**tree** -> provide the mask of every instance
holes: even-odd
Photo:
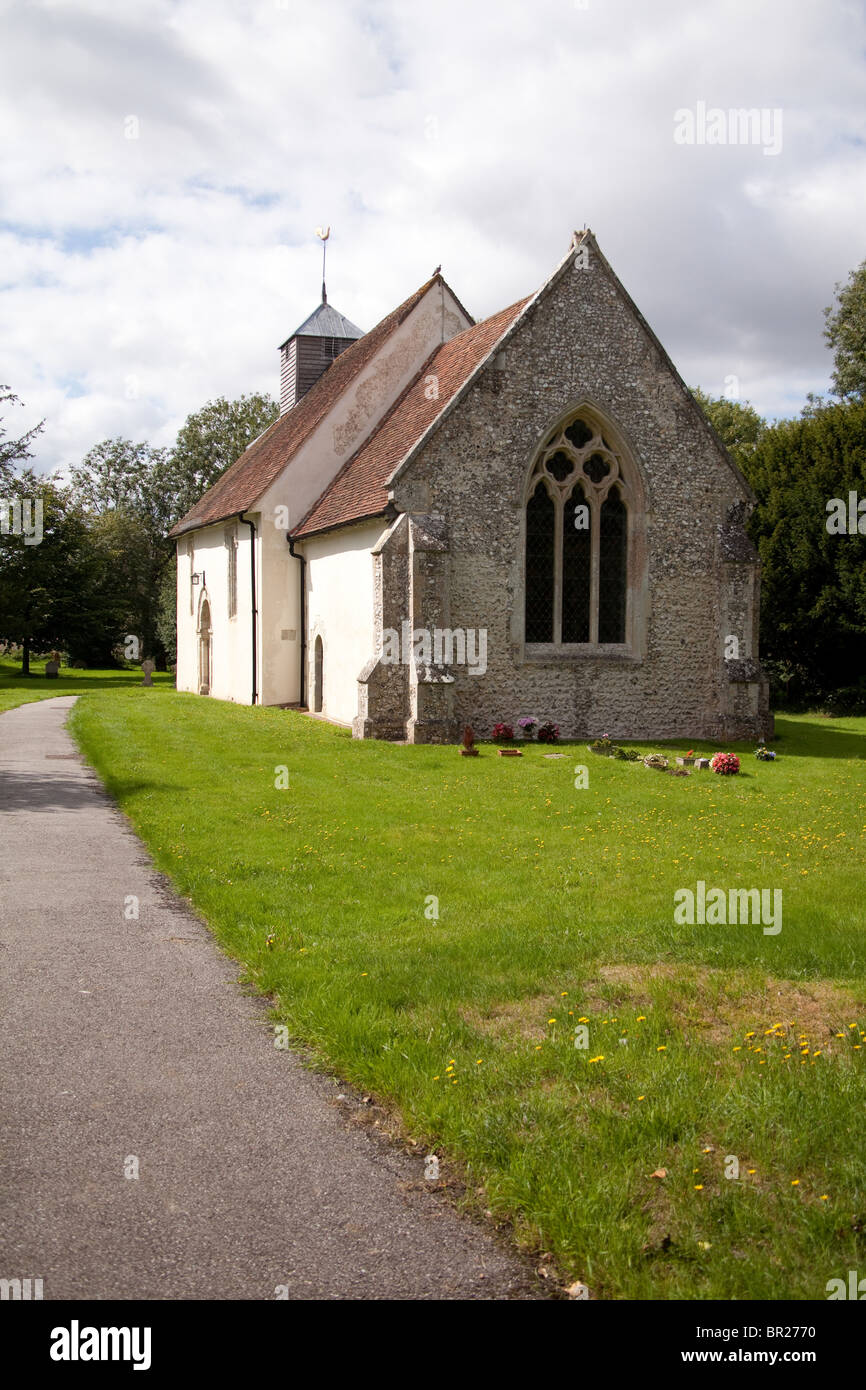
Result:
[[[253,394],[231,402],[221,397],[187,418],[171,451],[120,438],[101,440],[71,472],[70,497],[88,518],[95,552],[112,577],[117,611],[121,612],[124,632],[138,635],[144,656],[152,657],[163,671],[175,646],[171,596],[175,580],[175,548],[167,533],[219,476],[278,415],[278,405],[268,395]],[[108,660],[103,644],[78,653],[90,662]],[[112,622],[106,632],[114,633],[117,624]]]
[[[149,511],[151,476],[160,465],[164,465],[168,453],[166,449],[152,448],[148,443],[137,443],[117,437],[100,442],[88,451],[81,463],[70,468],[70,490],[73,500],[91,515],[103,515],[116,510]]]
[[[95,551],[111,577],[125,635],[135,634],[141,642],[142,656],[154,658],[158,669],[166,669],[166,655],[157,626],[158,593],[162,574],[173,554],[173,545],[167,538],[176,504],[173,497],[167,450],[118,438],[100,441],[71,472],[70,495],[88,518]],[[110,664],[111,656],[103,642],[74,653],[92,664]]]
[[[832,378],[832,390],[842,399],[863,399],[866,395],[866,260],[859,267],[851,272],[845,285],[837,283],[835,287],[836,301],[824,310],[826,324],[824,335],[834,353],[834,372]]]
[[[0,485],[5,493],[10,488],[13,478],[15,465],[23,463],[33,456],[31,446],[43,429],[46,421],[42,421],[17,439],[6,439],[7,432],[0,417]],[[9,386],[0,384],[0,407],[20,404],[19,398],[10,390]]]
[[[753,453],[746,459],[744,472],[758,499],[748,527],[762,560],[761,654],[794,674],[793,686],[803,701],[812,703],[834,692],[849,690],[851,704],[866,700],[866,535],[828,532],[828,503],[836,497],[847,505],[850,492],[866,498],[866,400],[824,407],[805,419],[781,422],[766,430]]]
[[[31,469],[22,469],[14,479],[15,494],[41,505],[41,535],[35,543],[23,533],[0,535],[0,639],[22,647],[22,674],[28,675],[31,651],[65,647],[71,649],[101,642],[108,653],[119,637],[122,620],[111,570],[94,544],[86,516],[56,480],[37,476]]]
[[[177,578],[175,564],[170,564],[164,569],[159,590],[157,617],[157,630],[167,655],[169,662],[177,662]]]
[[[767,429],[767,423],[747,401],[743,403],[726,397],[712,398],[698,388],[691,388],[692,393],[723,443],[739,466],[743,468],[743,460],[753,453]]]
[[[180,430],[165,475],[171,478],[175,503],[172,524],[187,512],[201,496],[246,449],[279,415],[279,406],[268,394],[255,393],[230,401],[221,396],[189,416]]]

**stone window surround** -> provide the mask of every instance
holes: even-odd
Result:
[[[238,604],[237,577],[238,533],[237,522],[224,527],[224,540],[227,551],[227,566],[226,570],[227,590],[227,615],[230,620],[236,620]]]
[[[648,606],[645,533],[647,491],[635,454],[608,413],[585,398],[563,413],[544,430],[530,460],[520,505],[519,555],[511,627],[514,660],[523,665],[568,665],[592,659],[640,665],[646,653],[646,617]],[[553,444],[578,417],[607,441],[608,449],[601,449],[591,442],[579,450],[570,445],[571,453],[588,458],[592,453],[612,454],[617,463],[616,476],[604,480],[603,490],[590,505],[593,540],[591,619],[593,630],[597,630],[598,537],[599,502],[616,481],[627,509],[628,527],[627,552],[626,635],[625,643],[529,643],[525,641],[526,506],[537,484],[542,458],[556,450]],[[561,590],[561,547],[563,499],[556,497],[557,483],[547,487],[557,506],[556,521],[554,613],[559,609]],[[594,491],[591,480],[585,491]]]

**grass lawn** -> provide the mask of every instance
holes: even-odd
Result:
[[[73,694],[78,695],[96,690],[121,689],[142,683],[143,677],[139,667],[112,671],[102,670],[79,670],[61,666],[57,679],[47,680],[44,675],[45,659],[31,660],[31,676],[21,676],[20,661],[12,661],[8,658],[0,658],[0,712],[37,700]],[[154,672],[153,677],[154,683],[173,689],[174,678],[171,674]]]
[[[725,778],[705,771],[680,779],[562,745],[563,760],[534,744],[518,759],[459,757],[455,749],[366,743],[300,715],[139,688],[110,690],[78,703],[71,720],[76,737],[155,857],[260,990],[278,1000],[275,1015],[317,1058],[400,1114],[405,1130],[463,1174],[471,1200],[514,1223],[518,1240],[552,1253],[563,1277],[584,1279],[598,1298],[825,1299],[826,1281],[866,1267],[866,968],[864,964],[866,719],[779,718],[778,762],[762,764],[742,745],[743,775]],[[710,887],[782,889],[782,931],[765,936],[761,925],[678,925],[673,893],[700,880]],[[589,787],[575,787],[575,764],[589,767]],[[577,1026],[588,1026],[588,1048],[574,1046]]]

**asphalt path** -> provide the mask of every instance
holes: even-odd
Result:
[[[206,928],[156,873],[143,845],[82,759],[64,726],[73,696],[28,704],[0,716],[0,1278],[42,1279],[44,1299],[508,1300],[546,1296],[532,1269],[489,1229],[459,1214],[425,1177],[424,1156],[412,1157],[353,1121],[360,1099],[276,1046],[264,1003],[240,987],[238,966],[223,955]]]

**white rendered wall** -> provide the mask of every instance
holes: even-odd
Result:
[[[260,703],[268,705],[295,704],[300,700],[300,561],[290,555],[284,513],[277,510],[279,504],[269,502],[270,495],[279,490],[276,484],[259,504],[261,511],[256,518],[258,523],[260,668],[261,672]]]
[[[302,543],[307,559],[307,705],[312,710],[314,706],[314,658],[316,637],[321,636],[323,644],[323,716],[349,726],[357,713],[358,675],[374,653],[374,594],[372,548],[383,534],[383,524],[379,522],[338,530]]]
[[[226,522],[191,532],[178,541],[177,639],[177,689],[185,691],[199,692],[199,619],[203,598],[209,602],[211,617],[211,696],[248,705],[251,701],[251,617],[249,528],[239,524],[237,530],[237,609],[235,617],[230,618],[228,612],[228,550],[225,539]],[[203,581],[191,586],[190,577],[194,571],[203,576]],[[184,553],[192,543],[192,555]]]
[[[299,562],[289,554],[286,528],[295,529],[339,471],[370,434],[437,346],[469,327],[468,318],[448,289],[437,281],[384,344],[294,456],[275,483],[256,502],[256,575],[258,618],[257,667],[258,704],[294,704],[300,699],[300,649]],[[198,623],[202,586],[195,586],[194,611],[190,614],[190,571],[205,571],[212,626],[212,696],[241,703],[251,703],[250,528],[238,522],[237,578],[237,616],[229,619],[227,600],[227,553],[223,522],[191,532],[178,541],[178,630],[177,689],[199,692],[199,648]],[[330,563],[317,580],[328,591],[322,621],[327,618],[334,675],[331,717],[348,723],[355,715],[357,674],[372,654],[372,564],[367,553],[366,563],[359,566],[353,528],[296,547]],[[191,540],[195,551],[192,563],[184,551]],[[343,544],[348,546],[344,564],[337,558]],[[350,596],[356,581],[360,582],[356,603]],[[344,573],[348,596],[339,597]],[[340,631],[345,634],[345,650],[340,656]],[[312,663],[312,642],[306,655]]]

